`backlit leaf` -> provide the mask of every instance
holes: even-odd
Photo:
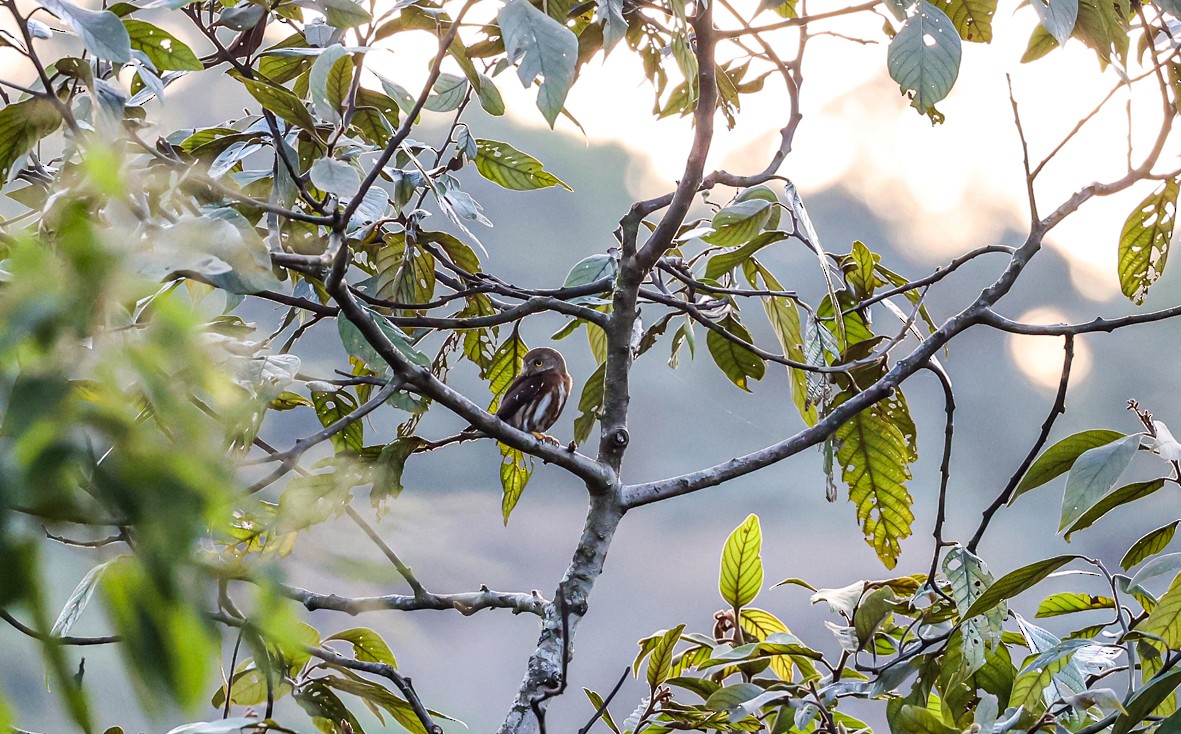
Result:
[[[962,50],[958,31],[946,14],[926,0],[919,0],[912,13],[889,45],[887,64],[890,75],[912,99],[912,105],[921,113],[925,114],[949,93],[958,75]]]
[[[910,535],[914,516],[909,506],[914,502],[904,484],[912,477],[908,463],[909,449],[905,436],[879,406],[871,406],[852,417],[838,428],[835,436],[838,446],[836,458],[842,469],[842,478],[849,488],[849,497],[857,509],[857,517],[866,540],[887,568],[894,568],[900,553],[900,542]]]
[[[518,77],[525,86],[531,86],[537,78],[541,77],[537,105],[552,128],[562,108],[567,94],[573,82],[579,42],[573,32],[525,0],[511,0],[499,11],[498,20],[507,56],[517,64]]]
[[[477,155],[475,161],[478,172],[487,179],[507,189],[519,191],[533,190],[556,186],[572,191],[571,187],[544,169],[540,161],[504,142],[485,139],[476,139]]]
[[[1119,241],[1118,271],[1122,293],[1139,306],[1143,302],[1150,286],[1163,274],[1174,229],[1177,201],[1181,186],[1176,179],[1167,179],[1134,209],[1124,224]]]
[[[755,599],[761,589],[763,581],[763,567],[760,555],[762,538],[758,517],[752,514],[731,533],[724,546],[722,554],[719,582],[719,590],[723,600],[733,608],[740,609]]]
[[[1090,449],[1105,445],[1124,437],[1124,433],[1103,429],[1091,429],[1062,439],[1046,450],[1033,463],[1022,478],[1009,501],[1011,505],[1020,495],[1045,483],[1070,470],[1080,455]]]
[[[1059,531],[1065,530],[1113,488],[1139,448],[1141,438],[1140,434],[1134,434],[1082,453],[1070,469],[1064,493]]]

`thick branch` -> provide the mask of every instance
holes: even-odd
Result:
[[[333,594],[320,594],[297,587],[282,587],[283,594],[300,603],[310,611],[329,610],[355,615],[365,612],[382,610],[415,611],[420,610],[457,611],[467,617],[484,609],[510,609],[514,614],[525,613],[543,616],[549,603],[537,593],[499,592],[482,585],[480,591],[443,594],[424,592],[419,595],[389,595],[370,597],[344,597]]]

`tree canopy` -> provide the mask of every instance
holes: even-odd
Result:
[[[1179,519],[1122,544],[1119,561],[1073,554],[1039,558],[1017,569],[990,569],[977,547],[1011,503],[1066,475],[1057,531],[1067,537],[1181,479],[1181,446],[1165,424],[1132,399],[1138,432],[1074,428],[1050,442],[1067,397],[1078,339],[1181,316],[1181,306],[1139,310],[1166,267],[1181,183],[1172,131],[1181,93],[1181,7],[1173,0],[1037,0],[1022,66],[1082,43],[1095,57],[1094,112],[1024,120],[1020,95],[1009,92],[1027,219],[1009,243],[979,242],[929,274],[907,275],[868,239],[834,243],[807,210],[809,183],[791,175],[815,48],[873,45],[904,106],[938,126],[970,46],[992,43],[996,1],[636,0],[421,0],[121,1],[88,8],[66,0],[3,1],[0,160],[9,207],[0,238],[0,620],[42,644],[47,684],[82,731],[98,728],[90,703],[103,684],[86,675],[78,649],[116,644],[146,712],[174,704],[191,713],[173,734],[275,730],[349,734],[395,726],[423,734],[453,729],[444,702],[423,699],[389,641],[365,625],[326,635],[302,612],[526,614],[541,623],[537,647],[498,665],[524,676],[500,731],[755,731],[839,734],[885,725],[895,734],[1052,730],[1086,734],[1176,729],[1181,646],[1181,554],[1166,553]],[[639,703],[589,689],[585,719],[546,722],[548,704],[566,691],[578,624],[596,610],[592,592],[628,511],[728,483],[815,448],[825,460],[802,502],[848,497],[848,532],[871,547],[888,577],[822,589],[799,577],[778,584],[807,588],[834,636],[804,641],[774,612],[752,606],[767,584],[759,516],[752,514],[721,544],[718,611],[711,631],[677,624],[643,639],[631,670],[649,689]],[[513,115],[581,129],[568,105],[594,60],[610,54],[630,57],[652,91],[652,110],[612,109],[620,124],[651,115],[693,129],[682,172],[663,193],[615,213],[600,252],[567,263],[565,279],[536,287],[513,281],[502,263],[526,270],[546,243],[526,240],[498,252],[480,239],[498,220],[563,217],[564,213],[485,208],[472,194],[484,180],[517,194],[569,186],[550,165],[487,132],[522,87],[536,105]],[[540,462],[553,465],[586,488],[587,519],[562,579],[537,579],[539,590],[428,590],[379,521],[410,491],[404,470],[415,462],[447,462],[480,437],[498,445],[502,521],[508,526]],[[970,537],[945,537],[957,410],[950,344],[970,328],[1062,338],[1062,376],[1039,435],[998,488]],[[785,379],[792,400],[765,409],[799,416],[796,430],[748,453],[651,481],[629,476],[626,456],[661,450],[629,420],[646,392],[632,365],[666,359],[670,370],[691,358],[719,370],[738,391]],[[1055,229],[1095,199],[1130,191],[1142,197],[1110,248],[1130,315],[1066,324],[1022,323],[1000,307]],[[547,347],[585,337],[597,368],[577,377],[566,413],[575,441],[565,446],[496,414],[531,345],[521,326],[547,314],[565,319]],[[404,589],[377,597],[353,597],[289,584],[286,565],[303,532],[343,518],[368,539]],[[931,557],[902,558],[902,542],[917,532],[911,483],[920,445],[906,390],[933,389],[945,408]],[[712,168],[711,145],[741,118],[745,101],[777,99],[777,145],[747,170]],[[1084,172],[1066,194],[1044,184],[1046,170],[1085,170],[1081,132],[1119,104],[1127,107],[1123,170],[1099,180]],[[98,559],[60,610],[49,599],[47,543],[81,547]],[[241,99],[242,115],[201,127],[202,99]],[[93,599],[102,600],[109,636],[71,634]],[[1049,593],[1031,613],[1015,597],[1065,573],[1071,589]],[[970,263],[992,274],[979,292],[955,291],[953,275]],[[1097,611],[1061,636],[1029,620]],[[1120,479],[1141,451],[1158,476],[1124,485]],[[810,271],[775,268],[775,252],[808,252]],[[20,700],[0,700],[0,727],[22,727]],[[945,287],[958,300],[946,314],[928,308],[928,292]],[[451,372],[477,374],[491,395],[457,389]],[[847,698],[877,702],[869,725],[850,714]],[[1060,131],[1044,150],[1026,140],[1032,126]],[[437,415],[471,429],[443,439]],[[308,345],[313,337],[331,341],[332,355]]]

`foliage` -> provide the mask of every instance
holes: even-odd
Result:
[[[400,667],[397,647],[366,626],[326,634],[303,620],[301,611],[508,611],[538,616],[542,632],[503,732],[545,731],[548,700],[565,692],[572,642],[615,532],[630,509],[720,485],[818,446],[828,475],[813,480],[831,500],[846,486],[849,519],[887,570],[903,563],[903,541],[914,534],[919,432],[902,384],[923,369],[937,376],[946,415],[933,553],[923,571],[823,590],[791,578],[827,609],[834,640],[799,640],[764,595],[763,529],[752,513],[722,546],[716,627],[702,634],[681,623],[639,641],[646,697],[625,719],[610,714],[615,692],[586,691],[597,722],[617,732],[690,730],[840,733],[871,728],[838,707],[845,698],[877,701],[893,734],[1050,729],[1086,734],[1176,730],[1181,638],[1181,554],[1167,553],[1177,519],[1125,543],[1119,574],[1098,558],[1058,554],[997,574],[976,551],[996,512],[1066,473],[1058,530],[1067,537],[1181,479],[1181,442],[1133,401],[1143,431],[1079,431],[1042,451],[1065,404],[1075,337],[1181,316],[1181,307],[1065,326],[1016,323],[995,310],[1055,228],[1091,199],[1134,189],[1140,197],[1113,246],[1121,291],[1139,307],[1166,268],[1180,182],[1170,135],[1181,86],[1176,1],[1031,0],[1037,18],[1023,62],[1076,40],[1091,49],[1121,95],[1163,110],[1150,146],[1128,145],[1126,170],[1111,180],[1085,184],[1048,210],[1038,176],[1059,155],[1085,157],[1074,136],[1091,121],[1037,120],[1040,129],[1072,129],[1035,165],[1018,116],[1031,220],[1021,245],[982,245],[922,278],[899,274],[873,242],[824,243],[796,184],[778,173],[802,122],[803,71],[816,43],[883,42],[878,64],[918,113],[937,123],[965,59],[963,43],[992,43],[997,4],[988,0],[889,0],[821,9],[799,2],[490,0],[277,0],[272,3],[148,0],[84,7],[68,0],[4,1],[2,51],[12,61],[0,82],[0,168],[11,209],[0,242],[0,620],[41,643],[48,683],[81,731],[96,727],[75,646],[118,645],[145,711],[185,709],[206,720],[173,729],[192,734],[249,730],[351,732],[387,725],[436,734],[447,717],[427,706]],[[478,202],[483,180],[523,198],[540,189],[575,197],[567,172],[487,133],[489,119],[509,112],[512,68],[548,127],[579,124],[565,104],[597,55],[625,54],[650,84],[655,118],[692,117],[693,139],[674,189],[621,211],[613,245],[569,263],[565,280],[527,288],[494,271],[550,243],[493,253],[478,239],[487,226],[519,216]],[[554,592],[429,591],[372,523],[414,487],[406,466],[443,458],[478,438],[496,441],[505,525],[541,462],[557,466],[587,488],[587,525]],[[1059,392],[1039,438],[965,544],[945,538],[956,395],[940,354],[971,326],[1063,338],[1066,352]],[[634,361],[705,356],[737,389],[753,392],[786,375],[799,431],[747,455],[664,479],[632,483],[623,456],[660,448],[628,430]],[[520,326],[540,313],[567,318],[555,342],[583,328],[596,369],[542,400],[577,403],[571,446],[513,428],[494,415],[529,352]],[[290,553],[312,527],[351,521],[403,579],[410,592],[355,599],[286,584]],[[780,143],[753,172],[705,171],[717,117],[733,128],[747,100],[783,94]],[[990,253],[1008,257],[986,288],[949,314],[928,311],[926,292],[960,267]],[[60,610],[50,609],[46,542],[87,548],[97,559]],[[244,115],[209,126],[169,129],[172,111],[208,93],[246,101]],[[1030,622],[1022,596],[1053,576],[1071,585],[1046,594],[1031,616],[1106,615],[1060,638]],[[102,604],[112,634],[85,638],[71,634],[92,604]],[[1119,485],[1137,453],[1153,453],[1159,477]],[[260,439],[276,426],[313,426],[288,448]],[[434,441],[426,414],[448,416],[471,428]],[[479,374],[490,400],[454,388],[452,369]],[[310,330],[340,347],[304,366]],[[810,272],[774,266],[800,247],[815,261]],[[258,303],[282,308],[272,325],[244,320]],[[375,56],[397,46],[397,63],[377,74]],[[370,414],[397,428],[391,436],[365,425]],[[408,37],[428,38],[433,51],[417,56]],[[0,730],[19,723],[0,700]],[[308,716],[275,712],[286,699]]]

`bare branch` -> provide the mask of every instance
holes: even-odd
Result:
[[[117,636],[92,637],[54,636],[40,632],[22,623],[5,610],[0,609],[0,618],[23,634],[38,640],[71,646],[89,646],[110,644],[120,642],[121,638]]]
[[[398,595],[389,595],[370,597],[344,597],[333,594],[320,594],[297,587],[281,587],[283,594],[305,606],[309,611],[322,610],[338,611],[351,615],[380,610],[413,611],[422,610],[457,611],[467,617],[484,609],[509,609],[515,614],[524,613],[543,616],[550,603],[535,592],[530,593],[494,591],[483,585],[479,591],[443,594],[425,592],[420,596]]]

